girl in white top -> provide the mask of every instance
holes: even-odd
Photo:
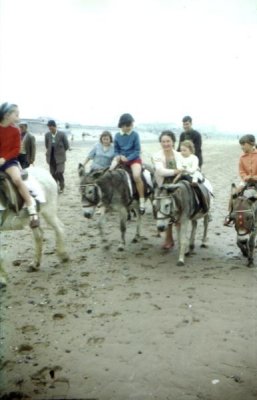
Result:
[[[181,149],[181,158],[177,165],[179,170],[181,170],[181,177],[185,176],[189,176],[193,183],[203,183],[210,193],[213,194],[213,188],[209,180],[205,176],[204,178],[202,174],[199,167],[199,161],[198,157],[194,153],[194,145],[191,141],[188,140],[181,142],[180,151]],[[180,163],[181,160],[181,165]]]
[[[198,157],[194,154],[194,145],[190,140],[186,140],[181,143],[180,149],[181,153],[181,157],[178,163],[177,167],[181,170],[181,174],[189,176],[188,175],[192,178],[192,182],[196,183],[199,182],[203,181],[203,177],[200,171],[199,165],[199,161]]]

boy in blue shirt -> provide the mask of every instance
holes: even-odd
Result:
[[[133,125],[134,121],[133,117],[129,114],[123,114],[119,120],[118,126],[121,130],[115,135],[114,142],[114,153],[115,157],[110,169],[114,169],[117,164],[121,163],[131,168],[132,173],[136,186],[139,197],[139,211],[141,215],[145,212],[144,185],[142,179],[141,180],[142,162],[140,155],[141,150],[140,139],[138,133],[133,130]]]

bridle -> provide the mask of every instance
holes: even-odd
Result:
[[[82,191],[83,201],[83,208],[101,206],[102,194],[100,187],[95,183],[87,183],[89,184],[84,184],[80,185],[81,193]],[[93,189],[93,193],[90,197],[90,199],[87,194],[86,196],[85,190],[82,189],[89,188],[92,187]],[[86,199],[86,203],[84,202]]]
[[[172,193],[171,195],[160,196],[156,196],[154,199],[158,202],[156,202],[156,211],[155,209],[156,215],[156,220],[164,220],[169,218],[170,220],[169,224],[176,223],[177,223],[179,219],[179,216],[175,216],[172,212],[172,210],[177,210],[177,205],[173,195],[172,197]],[[161,208],[160,203],[162,199],[170,199],[170,202],[167,208],[167,211],[161,210]],[[161,214],[162,215],[158,217],[157,214]]]
[[[249,234],[255,230],[255,214],[253,209],[251,207],[250,209],[242,208],[240,207],[246,207],[242,205],[242,203],[245,199],[242,197],[239,198],[240,202],[239,209],[237,210],[233,210],[232,214],[236,214],[235,223],[235,228],[237,232],[238,236],[244,236],[248,234]],[[249,223],[247,222],[245,218],[248,213],[251,217]],[[244,233],[240,233],[239,230],[244,230]]]

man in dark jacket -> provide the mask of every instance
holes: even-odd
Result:
[[[28,126],[27,122],[20,122],[19,125],[21,133],[21,149],[18,158],[22,168],[27,168],[32,164],[33,164],[35,160],[36,150],[36,144],[35,137],[31,134],[28,131]]]
[[[67,137],[65,133],[57,129],[56,121],[50,119],[47,124],[49,131],[45,135],[46,160],[50,167],[50,172],[53,177],[56,181],[59,186],[59,193],[63,192],[65,186],[64,177],[64,173],[66,157],[66,152],[69,148],[69,145]]]
[[[195,155],[198,157],[199,161],[199,165],[200,169],[202,165],[203,164],[202,151],[202,141],[201,134],[197,131],[192,129],[192,118],[189,116],[185,116],[182,120],[184,131],[181,133],[179,141],[178,150],[179,152],[181,143],[182,142],[186,140],[190,140],[193,142],[195,149]]]

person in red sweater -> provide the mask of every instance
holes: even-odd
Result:
[[[21,136],[20,131],[17,126],[15,126],[19,119],[19,110],[16,104],[3,103],[0,107],[0,171],[8,174],[24,200],[30,216],[30,224],[31,228],[35,228],[39,226],[39,219],[37,214],[35,200],[31,197],[29,192],[21,177],[21,170],[17,159],[20,152],[21,144]]]
[[[241,180],[240,184],[237,188],[237,192],[240,193],[244,189],[247,184],[250,184],[256,187],[257,183],[257,154],[256,143],[254,135],[248,134],[241,137],[239,141],[243,153],[240,157],[239,162],[239,173]],[[229,205],[229,214],[225,217],[224,226],[230,226],[231,220],[232,222],[231,215],[232,201],[230,198]]]

